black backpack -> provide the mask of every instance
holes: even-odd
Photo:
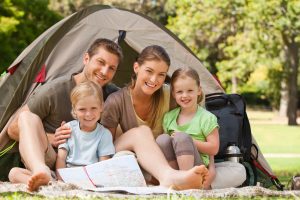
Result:
[[[246,111],[246,105],[245,101],[241,95],[235,94],[214,93],[212,94],[206,95],[206,100],[205,104],[207,110],[214,114],[217,118],[219,126],[220,126],[219,131],[220,145],[219,150],[215,158],[216,161],[224,161],[226,157],[226,151],[227,147],[234,144],[234,145],[238,146],[241,152],[241,158],[240,162],[244,165],[247,175],[247,179],[242,186],[256,185],[258,181],[265,187],[270,187],[274,185],[278,190],[283,190],[284,185],[281,184],[277,177],[270,173],[262,167],[258,161],[258,157],[259,151],[257,146],[252,143],[252,137],[250,125]]]
[[[252,139],[251,130],[248,118],[246,112],[246,105],[244,99],[240,95],[236,94],[231,94],[215,93],[206,96],[206,109],[212,113],[217,117],[219,126],[220,146],[218,154],[215,157],[215,159],[225,159],[226,155],[226,150],[227,146],[234,144],[238,146],[242,154],[243,161],[249,161],[251,157],[251,151]]]

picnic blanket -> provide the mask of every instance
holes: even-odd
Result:
[[[294,191],[289,190],[281,191],[272,190],[268,189],[258,186],[248,186],[250,187],[236,188],[219,189],[209,190],[199,190],[195,189],[179,191],[175,191],[170,189],[164,190],[158,190],[150,187],[146,188],[148,191],[152,191],[152,193],[140,195],[138,196],[148,198],[162,196],[184,196],[198,198],[222,198],[245,197],[249,197],[249,198],[261,196],[262,197],[285,197],[300,198],[300,190]],[[0,182],[0,195],[6,193],[22,192],[34,195],[36,195],[55,198],[55,197],[78,198],[89,198],[102,197],[121,198],[125,198],[136,197],[137,194],[130,193],[120,190],[103,192],[86,190],[72,184],[68,184],[61,182],[53,181],[49,185],[40,187],[39,191],[35,192],[30,192],[26,190],[26,184],[12,184],[8,182]]]

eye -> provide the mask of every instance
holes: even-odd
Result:
[[[195,90],[189,89],[188,92],[193,92]]]
[[[166,78],[166,74],[159,74],[159,76],[164,78],[165,76]]]
[[[181,94],[183,92],[180,90],[175,92],[177,93],[175,94]]]
[[[105,65],[105,62],[102,60],[98,60],[98,63],[102,65]]]
[[[110,65],[109,70],[114,71],[116,71],[116,68],[111,66]]]

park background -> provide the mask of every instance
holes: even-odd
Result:
[[[208,70],[218,78],[227,93],[239,93],[246,99],[249,118],[253,134],[271,166],[275,172],[286,183],[291,176],[300,173],[300,136],[299,117],[300,100],[299,59],[300,37],[300,0],[179,0],[46,0],[0,0],[0,74],[5,74],[7,68],[22,51],[28,45],[43,32],[63,18],[87,6],[97,4],[103,4],[140,12],[160,22],[181,39],[197,56]]]

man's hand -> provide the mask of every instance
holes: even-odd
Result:
[[[51,146],[57,147],[61,144],[66,142],[69,137],[70,139],[71,135],[71,129],[68,125],[67,126],[65,121],[62,122],[60,127],[55,130],[57,131],[55,131],[53,140],[51,144],[53,145]]]

